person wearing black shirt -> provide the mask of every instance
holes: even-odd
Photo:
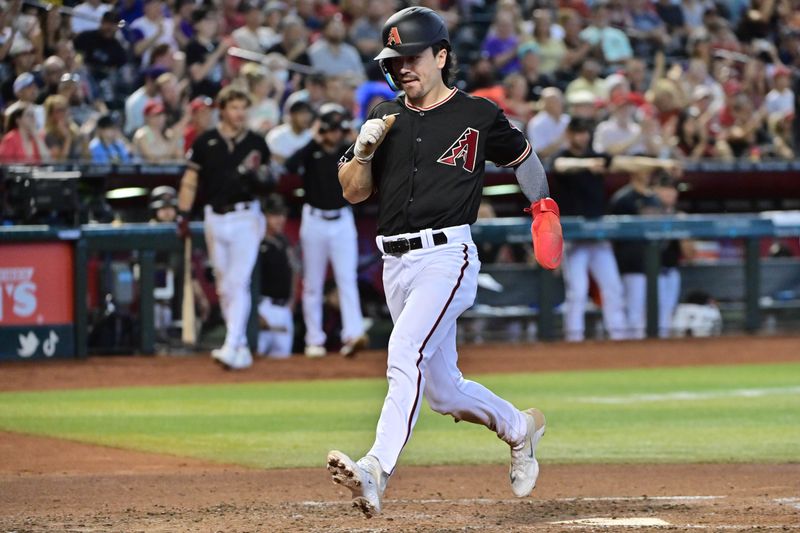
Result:
[[[294,336],[293,310],[294,306],[294,289],[297,284],[297,277],[296,259],[292,247],[284,233],[287,212],[287,208],[281,196],[272,193],[265,202],[266,224],[266,234],[260,246],[260,263],[261,297],[258,307],[261,329],[259,333],[257,354],[274,358],[287,358],[291,355]]]
[[[606,202],[604,176],[606,172],[637,172],[660,168],[673,168],[676,163],[646,157],[630,156],[610,156],[593,152],[590,142],[593,121],[583,118],[573,117],[567,128],[568,147],[554,157],[553,167],[555,171],[552,175],[553,195],[561,207],[561,214],[596,219],[602,217],[606,211]],[[585,310],[588,298],[590,272],[601,290],[604,327],[611,339],[624,339],[628,336],[623,297],[623,287],[617,263],[610,242],[606,240],[570,241],[565,246],[563,274],[566,292],[564,326],[566,341],[582,341],[585,334]]]
[[[127,62],[127,53],[116,36],[120,16],[113,11],[108,11],[103,14],[99,28],[95,30],[84,31],[75,37],[75,49],[81,53],[86,64],[90,69],[93,76],[98,80],[104,79],[115,69],[122,67]]]
[[[337,177],[338,161],[346,150],[345,135],[348,128],[345,109],[337,104],[324,104],[320,109],[316,137],[287,160],[286,168],[289,173],[300,174],[303,179],[305,196],[300,233],[303,263],[303,311],[306,329],[305,340],[305,354],[309,357],[320,357],[326,355],[326,335],[323,329],[323,304],[325,280],[329,261],[331,263],[338,291],[342,318],[342,343],[341,354],[350,357],[366,346],[357,280],[358,238],[352,211],[344,197]]]
[[[502,110],[491,101],[469,95],[453,86],[450,42],[446,24],[436,12],[424,7],[409,7],[389,17],[382,30],[383,49],[376,58],[390,86],[404,91],[397,98],[379,103],[372,109],[356,140],[340,162],[339,178],[347,201],[358,204],[374,194],[379,204],[377,245],[383,256],[383,279],[386,301],[394,323],[388,346],[387,375],[389,386],[378,423],[375,441],[367,455],[356,461],[336,449],[328,453],[327,464],[334,481],[351,490],[354,504],[368,517],[380,512],[383,489],[411,435],[424,395],[433,411],[486,427],[509,445],[511,453],[510,477],[512,493],[521,498],[532,492],[539,472],[534,450],[546,427],[543,413],[532,408],[523,411],[479,384],[463,378],[457,363],[456,334],[458,317],[475,302],[480,264],[470,225],[476,221],[482,194],[486,160],[513,169],[533,217],[531,234],[536,259],[544,268],[555,269],[561,261],[562,241],[558,207],[549,195],[544,168],[522,132],[512,127]]]
[[[192,17],[195,33],[195,37],[186,45],[186,63],[191,81],[191,98],[202,95],[213,97],[219,92],[224,75],[224,57],[230,46],[228,39],[221,42],[215,40],[218,34],[218,17],[216,12],[200,7],[193,12]]]
[[[644,339],[646,323],[647,283],[645,266],[646,240],[616,240],[613,245],[614,253],[622,280],[627,321],[627,337],[635,339]],[[631,174],[629,183],[618,190],[610,199],[610,213],[616,215],[651,215],[662,212],[662,206],[658,198],[650,186],[650,172],[637,172]]]
[[[185,239],[188,235],[188,220],[197,192],[207,201],[204,209],[205,235],[227,331],[224,345],[220,349],[211,351],[213,359],[230,369],[244,369],[252,365],[252,356],[247,344],[246,327],[251,308],[250,280],[265,229],[265,220],[255,196],[273,184],[268,169],[270,154],[264,138],[246,129],[247,109],[250,104],[249,95],[229,85],[216,96],[220,119],[219,127],[199,134],[188,153],[187,169],[182,179],[179,197],[178,235]]]

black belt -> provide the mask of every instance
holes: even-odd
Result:
[[[341,218],[343,208],[331,210],[326,210],[314,207],[310,207],[310,213],[321,218],[325,220],[337,220]]]
[[[288,305],[289,303],[289,299],[287,298],[275,298],[267,296],[265,298],[269,299],[271,304],[276,305],[274,306],[284,307]]]
[[[212,209],[215,213],[220,214],[225,214],[236,211],[244,211],[250,209],[252,200],[247,200],[245,201],[237,202],[228,204],[218,205],[212,205]]]
[[[389,240],[385,239],[383,241],[383,247],[384,253],[391,255],[402,255],[412,250],[415,250],[423,248],[422,239],[421,237],[414,237],[410,238],[402,238]],[[446,244],[448,241],[447,237],[444,232],[433,233],[433,242],[435,246]]]

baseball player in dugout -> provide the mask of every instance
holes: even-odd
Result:
[[[436,12],[419,6],[401,10],[388,19],[382,30],[383,50],[376,57],[389,85],[404,92],[395,99],[376,106],[362,127],[356,141],[341,160],[339,178],[346,198],[353,204],[377,194],[379,205],[377,245],[384,257],[383,280],[388,307],[394,323],[388,346],[388,391],[377,426],[375,444],[358,462],[339,451],[329,452],[326,465],[335,482],[352,490],[353,503],[368,517],[380,512],[384,490],[410,437],[425,396],[434,411],[489,428],[511,447],[510,477],[512,492],[519,497],[527,496],[534,488],[539,469],[534,451],[545,430],[545,418],[537,408],[522,411],[477,383],[464,379],[457,366],[456,320],[474,301],[480,264],[469,226],[476,220],[482,192],[485,160],[513,168],[524,195],[529,199],[535,257],[544,268],[553,269],[560,264],[562,240],[558,206],[549,196],[544,169],[522,132],[511,127],[503,112],[491,101],[470,96],[450,85],[454,67],[446,24]]]
[[[198,136],[187,155],[187,169],[181,181],[178,204],[177,232],[184,239],[189,236],[188,220],[199,188],[207,202],[203,208],[205,238],[214,270],[216,287],[226,328],[226,337],[222,347],[212,351],[213,359],[228,369],[244,369],[252,365],[252,356],[246,339],[246,329],[251,307],[250,280],[265,230],[265,219],[255,195],[267,192],[273,182],[268,169],[270,154],[264,139],[246,128],[247,110],[251,102],[248,94],[230,85],[219,92],[216,103],[219,110],[220,122],[218,126]]]
[[[338,104],[324,104],[320,109],[320,115],[315,127],[315,137],[286,161],[286,170],[291,173],[299,173],[303,178],[306,202],[303,208],[300,231],[303,271],[303,312],[306,330],[305,339],[305,355],[309,357],[321,357],[326,355],[326,335],[323,329],[323,301],[325,280],[329,261],[331,263],[339,297],[342,319],[341,354],[349,358],[367,345],[357,283],[358,240],[352,209],[345,199],[337,176],[338,162],[348,148],[345,139],[349,129],[346,110]]]

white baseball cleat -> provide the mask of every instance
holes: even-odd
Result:
[[[317,358],[326,356],[327,352],[324,346],[318,345],[307,345],[305,348],[305,356],[311,358]]]
[[[523,411],[527,422],[527,430],[523,442],[517,447],[511,447],[511,462],[509,474],[513,493],[518,497],[524,497],[529,495],[535,486],[539,471],[539,466],[535,456],[535,449],[540,439],[545,432],[545,417],[538,409],[532,408]]]
[[[340,354],[345,357],[350,358],[355,356],[357,352],[361,351],[368,346],[368,339],[365,334],[360,336],[352,339],[344,343],[340,350]]]
[[[247,346],[242,346],[238,348],[233,348],[224,344],[221,348],[213,350],[211,353],[213,360],[226,369],[231,370],[240,370],[248,368],[252,365],[252,354]]]
[[[334,450],[327,455],[327,469],[332,475],[333,482],[342,485],[351,490],[353,498],[353,506],[361,510],[366,517],[370,518],[380,513],[381,509],[381,501],[386,484],[387,476],[382,470],[378,461],[375,457],[368,455],[355,462],[342,452]]]

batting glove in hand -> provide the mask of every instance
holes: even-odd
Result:
[[[190,217],[188,212],[180,211],[176,218],[176,234],[182,241],[189,237],[190,233],[189,226]]]
[[[556,269],[561,263],[563,248],[563,240],[559,207],[553,199],[548,197],[534,202],[524,211],[532,215],[533,219],[531,230],[534,252],[537,262],[543,267],[550,270]]]
[[[386,115],[382,118],[370,119],[363,124],[357,137],[354,149],[354,153],[357,160],[363,163],[370,161],[373,157],[376,150],[395,121],[397,115]]]

